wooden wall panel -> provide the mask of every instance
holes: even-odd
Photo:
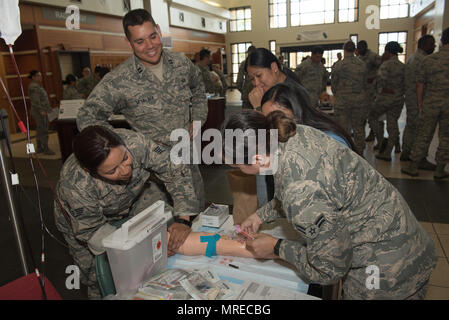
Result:
[[[80,23],[80,30],[93,30],[102,31],[123,33],[122,20],[120,17],[106,16],[100,15],[96,13],[86,13],[90,15],[95,15],[95,24]],[[35,23],[41,25],[60,27],[65,28],[65,20],[51,20],[43,18],[42,10],[40,6],[33,6],[34,13],[35,17]],[[63,8],[57,7],[53,7],[60,10]],[[80,12],[83,14],[83,11]]]
[[[125,37],[109,35],[103,35],[103,40],[104,50],[108,50],[127,51],[132,52],[131,46],[130,46]]]
[[[34,25],[35,23],[34,13],[33,10],[33,6],[31,5],[21,3],[19,4],[20,14],[21,25],[25,24]]]
[[[103,50],[103,39],[101,34],[93,34],[80,32],[60,30],[39,29],[38,31],[39,47],[42,48],[49,47],[56,48],[63,44],[66,50],[84,49],[97,50]]]
[[[186,29],[175,27],[170,27],[170,35],[175,39],[183,39],[200,41],[205,42],[212,42],[221,43],[225,44],[225,35],[193,30]]]

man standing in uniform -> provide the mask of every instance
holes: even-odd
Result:
[[[238,90],[240,91],[241,95],[242,105],[242,109],[253,109],[253,107],[250,102],[248,96],[251,91],[252,91],[253,87],[253,86],[246,71],[245,72],[245,67],[246,59],[240,64],[236,85]],[[253,52],[256,50],[256,46],[250,46],[247,50],[247,57]]]
[[[437,125],[439,123],[439,143],[436,155],[437,166],[434,175],[434,179],[441,179],[449,177],[449,173],[444,170],[449,161],[449,107],[448,103],[449,81],[449,28],[446,28],[443,32],[441,39],[442,47],[439,52],[429,55],[425,57],[418,72],[417,81],[417,99],[418,109],[421,113],[418,123],[418,128],[416,139],[413,145],[410,157],[411,161],[409,166],[401,169],[403,173],[413,176],[419,176],[419,164],[426,156]]]
[[[421,67],[422,62],[427,55],[432,54],[435,48],[435,40],[433,36],[429,35],[425,35],[418,40],[418,50],[411,56],[406,65],[405,72],[405,83],[406,87],[405,98],[407,114],[406,125],[403,134],[403,138],[402,151],[400,159],[402,161],[410,161],[410,155],[412,147],[416,137],[417,127],[419,115],[417,101],[416,89],[418,72]],[[435,165],[430,163],[424,158],[420,165],[420,169],[435,170]]]
[[[306,59],[296,68],[295,73],[299,77],[300,83],[308,92],[312,102],[312,106],[317,107],[321,93],[324,91],[326,91],[327,81],[329,74],[326,69],[323,65],[321,61],[323,57],[324,50],[320,47],[313,47],[311,59]]]
[[[211,52],[207,49],[202,49],[199,53],[200,60],[197,66],[202,74],[202,78],[204,83],[206,92],[209,93],[215,93],[215,88],[213,79],[210,72]]]
[[[123,114],[133,130],[144,133],[150,139],[168,148],[178,142],[169,140],[173,130],[182,128],[190,132],[190,138],[193,139],[193,121],[205,122],[207,115],[207,104],[203,81],[199,70],[186,56],[181,53],[167,51],[162,48],[161,31],[150,14],[145,9],[136,9],[127,13],[123,19],[123,25],[126,36],[134,52],[133,56],[105,76],[99,85],[97,85],[79,112],[77,118],[77,126],[80,131],[90,125],[101,125],[111,128],[107,121],[110,116],[115,113]],[[201,212],[204,208],[204,187],[198,165],[191,165],[194,187],[200,203],[197,213]],[[175,227],[180,229],[180,223],[174,223]]]
[[[367,111],[364,103],[365,99],[366,77],[366,64],[354,56],[355,44],[351,41],[344,43],[344,59],[336,64],[332,72],[331,87],[335,97],[335,114],[340,125],[348,132],[350,132],[351,127],[354,133],[354,139],[357,149],[357,153],[363,157],[363,152],[365,148],[365,132],[364,128]]]
[[[42,153],[46,155],[53,155],[56,153],[48,147],[48,112],[51,112],[52,110],[48,97],[47,93],[43,87],[41,86],[42,82],[42,73],[36,70],[32,70],[29,75],[29,78],[32,80],[28,88],[28,94],[30,101],[31,106],[30,113],[34,119],[36,123],[36,136],[37,146],[36,153]]]
[[[381,63],[381,57],[377,54],[368,49],[367,42],[364,40],[362,40],[357,43],[358,58],[365,62],[366,66],[366,79],[367,83],[366,90],[366,100],[365,104],[369,113],[371,111],[374,105],[375,94],[376,92],[376,87],[375,82],[377,71]],[[374,132],[372,127],[370,133],[365,141],[369,142],[374,140]],[[379,125],[384,126],[383,121],[379,121]],[[379,141],[377,145],[379,147]]]

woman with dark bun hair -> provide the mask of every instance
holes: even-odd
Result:
[[[368,120],[377,140],[377,144],[376,149],[382,145],[383,138],[383,126],[378,120],[381,115],[386,114],[388,138],[388,143],[385,149],[376,154],[376,158],[387,161],[391,161],[391,152],[395,146],[395,153],[400,153],[399,132],[398,122],[405,100],[405,66],[398,58],[398,54],[403,52],[403,49],[398,42],[392,41],[386,44],[384,53],[382,57],[383,62],[379,68],[376,78],[376,91],[375,106],[370,113]]]
[[[250,140],[250,131],[255,132],[253,143],[241,143],[241,139],[223,139],[223,152],[226,162],[248,174],[257,174],[267,168],[275,169],[275,198],[246,219],[241,225],[245,232],[252,233],[255,239],[246,241],[246,247],[255,257],[269,259],[281,259],[293,264],[304,281],[327,285],[342,281],[342,299],[424,299],[428,282],[437,260],[435,247],[431,238],[418,222],[401,194],[377,171],[366,161],[341,143],[321,131],[309,126],[301,125],[281,111],[273,111],[266,116],[254,110],[247,110],[232,115],[225,121],[222,131],[230,134],[229,129],[246,131],[243,141]],[[280,239],[264,234],[256,234],[261,223],[274,221],[282,215],[286,217],[293,227],[306,242]],[[278,130],[278,141],[271,141],[270,129]],[[243,163],[235,162],[237,158],[244,159]],[[260,147],[254,153],[254,146]]]

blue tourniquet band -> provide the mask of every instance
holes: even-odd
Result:
[[[200,236],[200,242],[207,242],[206,253],[204,254],[208,257],[216,256],[217,254],[216,249],[216,245],[217,241],[221,238],[219,234],[214,234],[216,235],[206,236]]]

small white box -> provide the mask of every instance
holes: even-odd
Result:
[[[203,213],[201,217],[202,224],[203,226],[219,228],[229,216],[229,206],[225,205],[213,204],[211,204]]]
[[[103,245],[106,250],[117,294],[123,294],[132,292],[136,292],[141,283],[147,280],[153,276],[166,270],[168,265],[167,248],[167,224],[163,201],[158,201],[126,222],[118,229],[108,236],[103,239]]]

